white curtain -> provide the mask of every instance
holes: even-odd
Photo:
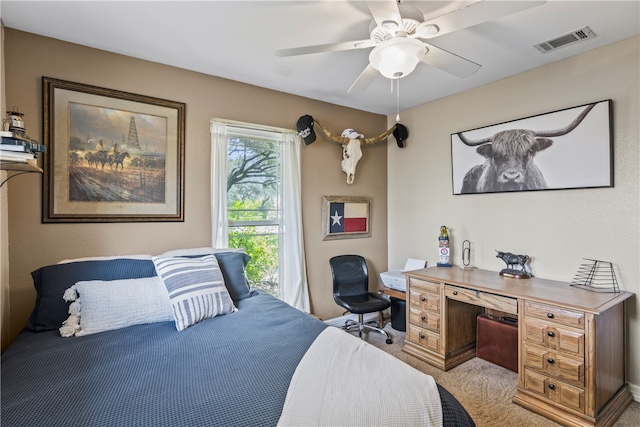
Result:
[[[225,123],[215,122],[211,122],[210,130],[211,134],[211,150],[212,154],[211,173],[212,204],[211,208],[212,218],[212,246],[218,248],[224,248],[228,247],[227,210],[227,156],[228,158],[227,126]]]
[[[305,312],[310,312],[309,295],[305,259],[302,220],[300,155],[301,139],[294,131],[263,129],[259,126],[244,124],[237,128],[234,123],[227,124],[223,122],[211,121],[212,164],[212,243],[214,247],[228,247],[227,196],[227,163],[228,137],[230,133],[250,136],[266,136],[278,142],[280,147],[282,199],[279,238],[279,281],[280,299]]]
[[[281,299],[293,306],[305,312],[310,312],[304,247],[301,200],[301,182],[300,153],[301,139],[295,132],[283,133],[283,140],[281,144],[281,174],[283,201],[282,214],[283,212],[280,258],[280,289]]]

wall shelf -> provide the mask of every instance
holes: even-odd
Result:
[[[43,173],[43,169],[38,166],[36,158],[32,160],[18,161],[7,160],[5,159],[0,159],[0,170],[15,171],[32,172],[36,172]]]
[[[36,159],[31,160],[19,161],[15,161],[3,159],[0,159],[0,170],[5,170],[8,172],[15,172],[9,176],[0,183],[0,188],[10,179],[16,176],[21,175],[27,173],[43,173],[43,169],[39,167]]]

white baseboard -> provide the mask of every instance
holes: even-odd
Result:
[[[344,325],[346,320],[350,319],[356,321],[358,320],[358,314],[349,314],[339,317],[326,320],[323,322],[331,326],[340,327]],[[378,312],[370,313],[364,314],[364,322],[377,321],[378,319]]]
[[[633,384],[629,383],[628,386],[628,388],[631,393],[635,402],[640,402],[640,386]]]

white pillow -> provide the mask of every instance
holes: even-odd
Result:
[[[158,276],[162,279],[167,290],[173,310],[173,314],[177,330],[181,331],[203,320],[234,312],[236,308],[225,285],[224,280],[215,255],[207,255],[200,257],[193,258],[185,257],[152,257]]]
[[[224,248],[202,247],[197,248],[192,248],[171,250],[163,253],[159,256],[166,257],[191,256],[214,254],[220,252],[243,252],[246,250],[243,248]]]
[[[104,281],[85,281],[77,282],[74,286],[79,295],[80,307],[80,330],[74,335],[79,336],[92,334],[108,330],[123,328],[131,325],[169,321],[174,321],[168,293],[162,281],[158,276],[145,278]]]

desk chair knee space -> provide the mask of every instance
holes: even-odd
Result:
[[[358,315],[358,321],[347,320],[344,327],[348,332],[352,326],[357,326],[360,339],[365,328],[382,334],[386,337],[386,343],[391,345],[392,339],[383,329],[364,323],[363,318],[364,314],[378,312],[390,307],[390,301],[383,296],[368,291],[368,269],[365,259],[358,255],[341,255],[330,258],[330,262],[333,284],[333,293],[334,301],[349,312]]]

